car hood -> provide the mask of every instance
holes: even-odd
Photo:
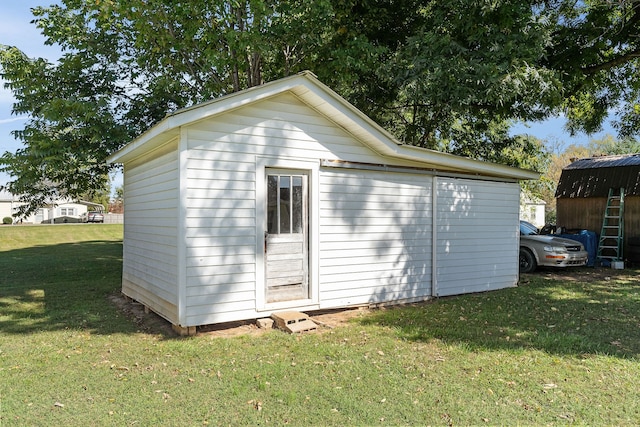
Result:
[[[581,245],[581,243],[577,241],[569,239],[564,238],[556,237],[552,235],[520,235],[521,240],[527,240],[539,242],[546,244],[557,246],[572,246]]]

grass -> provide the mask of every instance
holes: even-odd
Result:
[[[572,280],[548,271],[526,276],[519,287],[495,292],[440,299],[431,303],[373,311],[342,327],[320,333],[292,336],[275,330],[258,336],[223,338],[205,334],[183,339],[155,330],[147,331],[113,305],[107,297],[118,292],[120,280],[122,225],[0,226],[0,425],[160,425],[169,426],[230,425],[538,425],[636,425],[640,423],[640,392],[636,386],[640,371],[640,281],[637,270],[604,271],[608,278],[593,269],[572,270],[587,280]]]

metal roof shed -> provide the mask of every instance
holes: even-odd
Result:
[[[624,212],[625,234],[625,248],[623,252],[631,257],[630,261],[640,262],[640,253],[636,250],[630,250],[630,243],[640,242],[640,154],[605,156],[587,158],[576,160],[563,169],[556,192],[557,204],[557,224],[568,229],[586,229],[600,233],[608,194],[610,188],[625,188],[625,207]]]
[[[311,73],[305,72],[173,113],[109,158],[110,162],[123,164],[125,209],[124,234],[123,293],[149,307],[189,334],[199,325],[262,317],[281,310],[314,310],[358,305],[418,301],[434,296],[491,290],[515,285],[518,279],[518,243],[519,179],[538,179],[538,173],[403,145],[384,129],[316,79]]]
[[[604,156],[580,159],[573,162],[562,170],[555,197],[564,199],[571,198],[607,197],[609,188],[625,188],[625,195],[640,196],[640,154]]]

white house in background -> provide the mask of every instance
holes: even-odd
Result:
[[[546,224],[546,213],[545,215],[546,202],[534,196],[528,195],[521,193],[520,206],[520,219],[527,221],[535,225],[536,227],[541,228]]]
[[[45,208],[41,208],[36,215],[36,223],[49,222],[61,223],[70,222],[79,222],[82,214],[87,212],[87,204],[82,202],[61,202],[58,204]],[[42,220],[38,221],[40,213],[42,216]]]
[[[0,220],[6,217],[12,217],[16,207],[17,199],[14,195],[8,192],[4,191],[0,191]]]
[[[280,310],[316,310],[368,304],[383,304],[424,300],[431,297],[491,290],[515,285],[518,279],[519,217],[519,180],[539,178],[537,173],[404,145],[309,73],[305,72],[170,114],[165,119],[110,157],[110,163],[123,163],[125,212],[122,292],[160,314],[183,333],[195,333],[197,325],[263,317]]]
[[[87,207],[86,203],[66,202],[62,201],[58,204],[54,206],[40,208],[35,213],[28,216],[20,218],[13,217],[13,214],[17,212],[18,208],[25,203],[20,202],[18,197],[8,192],[0,192],[0,220],[6,217],[11,217],[17,222],[39,224],[53,221],[58,222],[65,222],[65,218],[69,221],[79,220],[81,215],[87,212]]]

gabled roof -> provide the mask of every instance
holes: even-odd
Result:
[[[625,195],[640,195],[640,154],[605,156],[580,159],[573,162],[563,169],[556,191],[556,198],[575,198],[598,197],[607,197],[610,188],[625,188]]]
[[[343,128],[360,141],[378,153],[392,158],[424,163],[426,167],[479,175],[513,179],[539,179],[539,173],[498,164],[480,161],[427,149],[402,144],[395,137],[321,82],[309,70],[301,73],[245,90],[174,112],[117,152],[110,156],[107,161],[111,163],[124,163],[156,148],[179,135],[180,127],[224,113],[288,91],[315,110]]]

